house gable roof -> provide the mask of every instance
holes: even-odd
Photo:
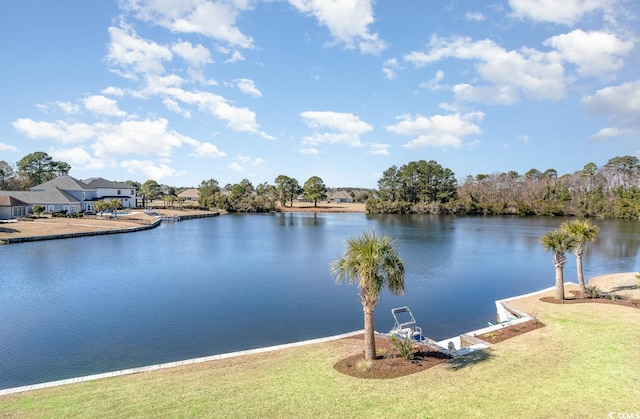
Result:
[[[29,204],[21,200],[9,195],[3,195],[1,196],[0,197],[0,207],[12,207],[25,206],[29,206]]]
[[[47,182],[35,186],[31,188],[31,191],[39,191],[50,190],[56,188],[63,190],[95,190],[85,183],[67,175],[63,175],[55,178]]]
[[[329,200],[342,199],[349,200],[353,200],[353,199],[349,193],[343,190],[339,190],[332,193],[330,197],[328,198]]]
[[[56,187],[43,190],[21,191],[13,191],[6,193],[6,194],[26,203],[29,205],[40,204],[78,204],[80,201],[64,191]]]
[[[178,194],[178,197],[185,198],[199,198],[200,193],[198,189],[193,188],[189,188]]]
[[[97,177],[86,179],[83,182],[92,189],[102,188],[115,189],[138,189],[124,182],[120,182],[110,181],[103,178]]]

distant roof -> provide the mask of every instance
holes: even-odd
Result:
[[[82,181],[92,189],[102,188],[119,189],[138,189],[133,186],[123,182],[110,181],[103,178],[97,177],[86,179]]]
[[[79,203],[80,201],[69,194],[55,187],[43,190],[17,191],[4,192],[1,194],[11,196],[30,205],[37,204],[58,204]]]
[[[341,190],[340,190],[332,193],[328,199],[330,200],[339,199],[346,199],[351,200],[353,199],[349,193],[345,191]]]
[[[62,190],[92,190],[94,189],[85,183],[67,175],[63,175],[55,178],[49,181],[35,186],[31,188],[31,191],[40,191],[49,189],[54,188],[58,188]]]
[[[5,207],[28,206],[29,204],[12,196],[8,195],[1,195],[0,198],[0,207]]]
[[[178,197],[187,198],[199,198],[199,190],[194,188],[189,188],[178,194]]]

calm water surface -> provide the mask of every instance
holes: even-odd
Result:
[[[321,337],[362,329],[362,313],[355,286],[336,285],[328,272],[330,262],[343,254],[345,239],[371,228],[394,237],[406,269],[406,296],[398,297],[384,294],[376,309],[376,331],[388,331],[392,326],[391,308],[408,304],[427,336],[439,340],[482,327],[495,320],[494,300],[554,286],[554,269],[549,255],[539,243],[539,236],[563,222],[560,218],[503,218],[416,216],[372,216],[361,214],[290,214],[234,215],[177,223],[138,233],[0,246],[0,389],[41,382]],[[585,277],[606,273],[640,271],[640,223],[620,221],[595,221],[602,228],[598,241],[585,252]],[[575,281],[575,259],[569,256],[565,272],[566,281]]]

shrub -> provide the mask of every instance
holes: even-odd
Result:
[[[356,367],[359,371],[366,372],[370,371],[373,367],[373,361],[362,359],[364,360],[361,360],[356,363]]]
[[[415,343],[412,338],[411,334],[407,334],[407,337],[401,338],[396,335],[392,335],[390,341],[391,345],[397,350],[402,359],[408,360],[413,357],[413,352],[415,347]]]
[[[589,298],[599,298],[603,295],[602,294],[599,289],[595,286],[588,286],[585,288],[585,292]]]

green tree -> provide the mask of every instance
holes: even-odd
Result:
[[[566,231],[561,229],[555,229],[544,234],[540,239],[541,243],[547,251],[552,251],[553,255],[553,263],[555,267],[555,278],[556,282],[555,287],[555,300],[564,300],[564,282],[563,269],[566,262],[566,257],[565,252],[572,252],[575,248],[577,242],[575,237]]]
[[[149,179],[143,183],[140,189],[140,194],[145,198],[143,199],[151,201],[160,197],[161,192],[161,188],[159,184],[155,180]]]
[[[280,201],[282,205],[286,206],[286,201],[289,200],[290,202],[290,206],[292,207],[292,202],[296,195],[300,193],[302,189],[296,179],[283,175],[279,175],[275,180],[276,187]]]
[[[612,179],[613,187],[621,186],[625,189],[629,187],[637,180],[640,175],[640,159],[634,156],[620,156],[609,159],[604,168],[614,176],[614,179]]]
[[[323,181],[319,176],[313,176],[307,180],[303,186],[304,196],[307,199],[313,200],[314,204],[314,207],[317,207],[317,201],[327,199],[327,189]]]
[[[330,270],[338,283],[345,281],[352,284],[357,283],[360,290],[359,294],[364,314],[365,360],[373,360],[376,356],[374,318],[375,307],[379,300],[381,291],[386,288],[395,295],[404,295],[404,278],[405,272],[403,263],[396,251],[392,239],[387,236],[378,237],[374,231],[348,239],[346,243],[345,256],[332,262]]]
[[[35,205],[32,207],[32,211],[35,215],[36,213],[36,217],[39,218],[39,216],[45,209],[43,206],[39,205]]]
[[[96,212],[101,213],[105,211],[109,208],[109,204],[105,201],[104,200],[101,200],[96,202],[95,201],[94,208]]]
[[[394,165],[388,169],[383,172],[382,177],[378,181],[378,191],[380,199],[384,201],[394,202],[398,200],[401,189],[401,182],[399,178],[398,172],[398,168]]]
[[[32,186],[40,184],[50,180],[60,175],[67,175],[71,168],[71,166],[67,163],[59,161],[55,161],[46,153],[40,151],[29,154],[21,159],[17,164],[18,173],[22,176],[25,177]]]
[[[0,161],[0,190],[8,190],[10,181],[15,177],[15,173],[11,165],[4,161]]]
[[[219,184],[217,180],[210,178],[212,179],[207,180],[203,180],[200,184],[198,188],[199,195],[198,198],[198,202],[199,206],[204,207],[210,207],[214,205],[214,196],[220,192],[220,188]]]

